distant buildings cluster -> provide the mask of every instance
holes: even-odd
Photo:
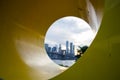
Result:
[[[75,55],[73,54],[75,54],[74,50],[75,48],[75,44],[74,46],[73,42],[68,43],[70,42],[68,41],[66,41],[66,49],[62,49],[61,44],[58,45],[60,46],[56,45],[53,47],[52,48],[49,44],[45,43],[45,48],[47,53],[51,59],[64,60],[74,60],[75,59]]]

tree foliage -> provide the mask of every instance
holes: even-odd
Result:
[[[76,60],[80,58],[81,57],[81,53],[82,54],[87,50],[88,46],[84,45],[86,46],[80,47],[82,46],[77,46],[80,48],[76,51],[80,54],[78,54],[74,57],[76,57]]]

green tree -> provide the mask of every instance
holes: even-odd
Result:
[[[80,58],[82,53],[83,55],[86,50],[87,50],[88,46],[84,45],[86,46],[80,47],[82,46],[77,46],[80,48],[78,49],[77,50],[78,54],[74,57],[76,57],[76,60]]]
[[[83,53],[87,50],[88,46],[84,45],[86,46],[80,47],[79,45],[80,50],[81,48],[82,53]]]

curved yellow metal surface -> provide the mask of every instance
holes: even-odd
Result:
[[[51,0],[16,0],[2,0],[0,4],[1,4],[0,8],[1,12],[0,35],[0,78],[4,80],[46,80],[52,78],[55,80],[64,80],[68,79],[73,80],[79,80],[80,78],[83,80],[93,79],[94,80],[107,80],[105,79],[114,80],[112,79],[117,80],[118,76],[117,71],[120,72],[118,69],[119,69],[119,60],[117,52],[118,51],[116,46],[119,41],[119,33],[117,30],[119,23],[118,14],[117,9],[119,9],[119,0],[115,0],[113,3],[112,0],[85,0]],[[82,58],[72,67],[59,76],[55,78],[53,78],[55,76],[66,70],[66,69],[57,65],[50,60],[46,53],[44,49],[44,37],[47,30],[52,23],[56,20],[62,17],[69,16],[74,16],[82,18],[88,22],[91,26],[92,29],[96,31],[97,30],[94,25],[95,23],[98,28],[102,20],[104,5],[104,1],[105,3],[105,11],[102,25],[100,29],[101,31],[96,38],[94,42],[96,46],[92,45],[90,48]],[[115,29],[110,26],[115,26],[117,28]],[[114,21],[116,25],[111,25]],[[116,32],[113,33],[112,29],[114,29]],[[109,25],[111,29],[109,31],[108,27]],[[109,22],[106,20],[110,20],[110,25]],[[91,12],[91,8],[93,11],[95,12]],[[115,21],[111,19],[115,19],[117,21]],[[114,52],[116,54],[110,54]],[[105,32],[106,35],[102,34]],[[92,5],[92,8],[89,7]],[[91,14],[96,14],[94,15]],[[118,37],[117,35],[118,32]],[[103,36],[100,35],[105,35]],[[108,40],[106,39],[109,38]],[[116,51],[113,50],[115,49]]]

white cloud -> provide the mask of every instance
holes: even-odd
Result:
[[[91,41],[93,40],[95,35],[89,25],[84,21],[83,20],[76,17],[64,17],[66,18],[62,18],[57,21],[51,25],[49,29],[46,34],[45,41],[45,43],[54,44],[54,43],[56,44],[60,44],[65,45],[65,43],[67,40],[72,42],[76,44],[77,45],[82,45],[80,44],[86,45],[90,45]]]

